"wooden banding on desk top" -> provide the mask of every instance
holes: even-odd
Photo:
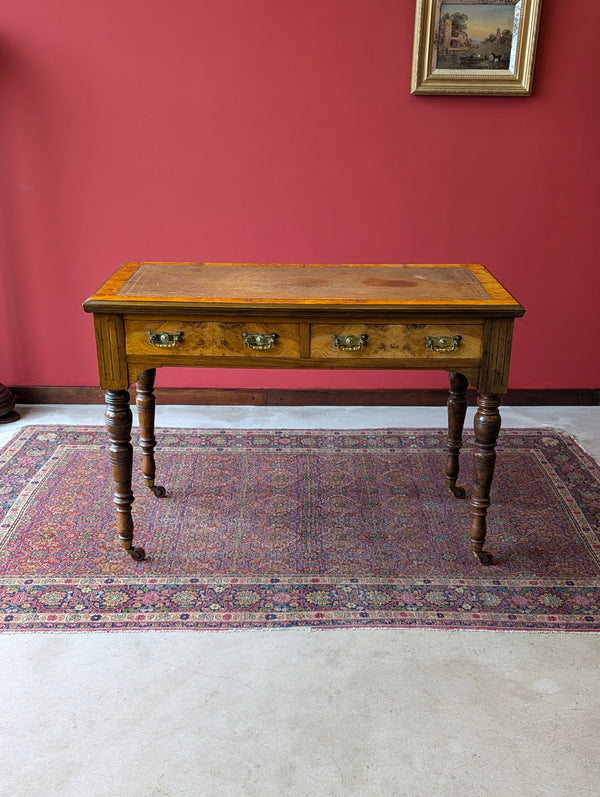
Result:
[[[126,263],[83,305],[87,312],[136,313],[154,309],[160,304],[173,309],[192,309],[249,308],[298,309],[307,308],[360,310],[386,308],[393,312],[405,310],[433,312],[460,308],[462,314],[471,310],[497,312],[507,316],[521,316],[525,310],[483,266],[475,264],[256,264],[225,263]]]

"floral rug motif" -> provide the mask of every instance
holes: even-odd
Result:
[[[445,431],[434,429],[317,430],[157,430],[157,482],[167,488],[167,497],[157,498],[143,486],[138,446],[134,448],[135,544],[145,547],[147,560],[135,563],[117,543],[106,433],[102,427],[23,427],[0,452],[0,631],[181,630],[294,627],[413,627],[521,630],[600,631],[600,466],[566,434],[548,429],[501,430],[485,548],[494,554],[495,564],[485,568],[471,555],[469,542],[472,433],[466,432],[460,482],[467,489],[467,500],[459,501],[445,490]]]

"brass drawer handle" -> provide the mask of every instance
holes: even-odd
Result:
[[[261,351],[265,351],[273,348],[276,344],[279,336],[278,333],[272,333],[268,334],[260,333],[249,333],[243,332],[244,346],[248,347],[254,350]]]
[[[453,352],[458,348],[462,337],[459,335],[448,337],[440,336],[441,337],[426,336],[426,348],[438,352]]]
[[[177,343],[181,343],[183,340],[183,332],[180,331],[175,333],[161,332],[148,332],[148,343],[151,345],[162,348],[171,348],[175,347]]]
[[[333,336],[334,341],[333,345],[342,351],[349,352],[353,352],[358,351],[366,346],[368,338],[368,334],[364,334],[360,336],[350,335],[344,336],[334,335]]]

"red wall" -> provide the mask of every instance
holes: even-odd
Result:
[[[412,97],[409,92],[415,2],[407,0],[3,0],[0,33],[0,381],[14,385],[97,385],[92,322],[80,304],[125,260],[181,260],[293,262],[483,262],[529,310],[517,323],[511,387],[600,387],[598,336],[600,273],[598,258],[599,121],[597,31],[600,25],[598,0],[544,1],[532,98]],[[365,374],[348,372],[172,371],[160,374],[161,385],[365,387]],[[438,385],[437,375],[390,373],[368,374],[371,387]]]

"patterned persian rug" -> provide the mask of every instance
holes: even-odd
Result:
[[[485,547],[495,555],[495,565],[485,568],[471,555],[468,540],[470,504],[447,493],[443,476],[445,461],[445,430],[278,431],[158,430],[157,483],[166,485],[167,497],[157,498],[142,486],[137,449],[134,459],[136,543],[146,548],[147,561],[135,563],[117,544],[106,436],[102,427],[43,427],[24,427],[0,452],[0,629],[14,631],[273,628],[278,627],[408,627],[599,631],[600,623],[600,468],[568,435],[543,429],[502,430]],[[468,432],[462,456],[463,484],[469,493],[473,438]]]

